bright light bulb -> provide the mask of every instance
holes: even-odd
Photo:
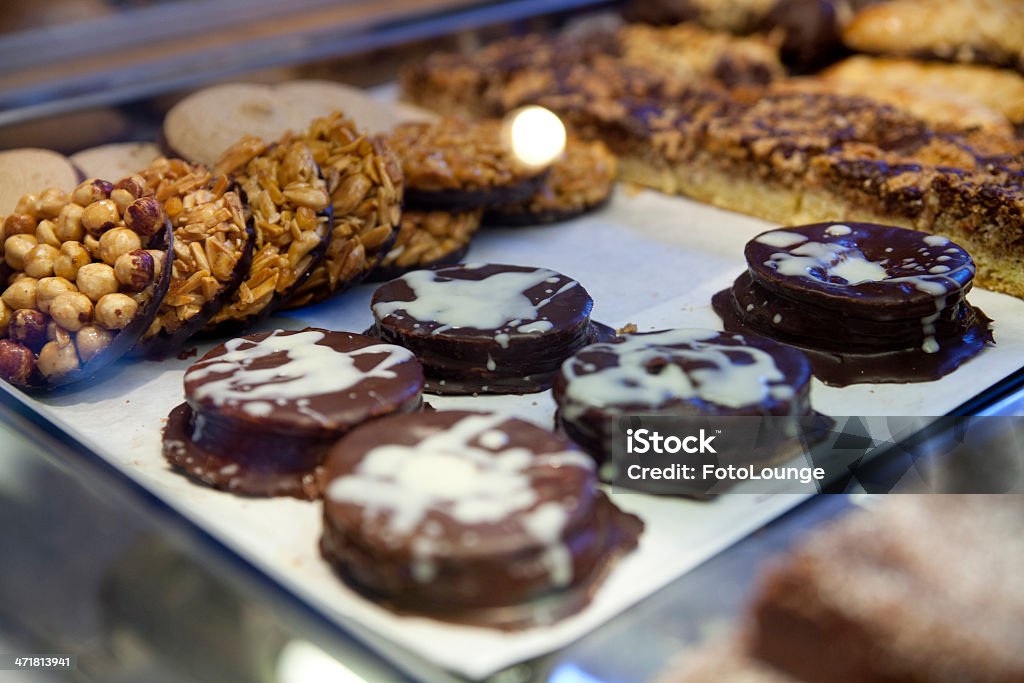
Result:
[[[541,167],[549,165],[562,154],[566,141],[566,129],[559,117],[548,109],[538,106],[528,106],[513,112],[509,117],[508,132],[513,152],[520,162],[529,167]]]

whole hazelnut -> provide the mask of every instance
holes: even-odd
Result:
[[[147,186],[145,180],[140,176],[134,175],[122,179],[114,185],[114,189],[127,191],[133,198],[137,198],[143,196],[147,190]]]
[[[127,208],[136,198],[131,192],[123,188],[115,188],[111,193],[110,198],[116,206],[120,214],[123,215]]]
[[[90,263],[81,267],[78,272],[75,281],[79,291],[96,303],[103,295],[118,292],[118,282],[113,268],[105,263]]]
[[[6,238],[20,234],[34,234],[37,224],[36,219],[29,215],[25,214],[14,213],[7,216],[3,221],[3,233]]]
[[[33,218],[37,218],[38,214],[38,196],[31,194],[27,194],[20,197],[15,208],[14,213],[25,214]]]
[[[120,220],[120,216],[116,204],[108,198],[93,202],[84,208],[81,218],[82,227],[90,234],[97,237],[116,226]]]
[[[48,379],[58,378],[78,369],[80,365],[74,344],[69,344],[62,346],[57,342],[52,341],[45,344],[39,354],[36,364],[40,372]]]
[[[138,198],[126,208],[124,217],[125,225],[144,238],[149,238],[160,232],[165,227],[165,214],[159,201],[154,196]]]
[[[155,266],[153,257],[148,251],[138,249],[121,255],[117,260],[114,267],[117,279],[128,291],[138,292],[144,290],[154,280]]]
[[[0,344],[0,377],[15,385],[27,386],[35,366],[34,354],[28,347],[8,339],[1,339]]]
[[[7,306],[14,310],[21,309],[36,309],[37,280],[29,276],[25,276],[18,279],[8,286],[0,297]]]
[[[71,195],[71,201],[83,207],[87,207],[91,204],[108,198],[113,187],[111,183],[96,178],[92,178],[85,181],[78,185]]]
[[[113,333],[100,327],[93,325],[88,325],[80,329],[75,336],[75,341],[80,359],[85,364],[110,345],[114,337]]]
[[[86,296],[79,292],[66,292],[56,296],[49,304],[49,314],[61,327],[72,332],[77,331],[92,321],[94,307],[92,301]]]
[[[17,234],[6,238],[4,242],[4,256],[6,264],[16,270],[24,270],[24,259],[28,252],[38,244],[36,237],[32,234]]]
[[[30,309],[20,309],[13,312],[8,331],[8,338],[33,350],[39,350],[47,340],[47,326],[49,321],[46,315],[38,311]]]
[[[63,243],[60,248],[59,253],[54,263],[54,274],[62,278],[72,281],[76,279],[79,269],[83,266],[91,262],[91,257],[88,251],[81,243],[71,241]]]
[[[35,236],[39,244],[47,244],[56,248],[60,248],[62,241],[56,236],[56,223],[49,219],[43,219],[38,224],[35,232]]]
[[[53,274],[53,270],[56,258],[60,253],[58,249],[47,244],[38,244],[27,252],[23,259],[25,273],[32,277],[39,278],[49,277]]]
[[[49,307],[52,300],[61,294],[68,292],[78,292],[75,285],[63,277],[46,277],[38,280],[36,297],[37,301],[36,306],[38,310],[44,313],[49,313]]]
[[[99,239],[99,256],[108,265],[113,266],[120,256],[135,250],[140,250],[142,246],[140,236],[128,228],[115,228],[104,233]]]
[[[44,218],[53,219],[57,217],[62,209],[69,201],[66,193],[58,188],[48,188],[41,193],[38,200],[38,206],[39,212]]]
[[[118,293],[106,294],[95,305],[95,318],[98,324],[109,330],[120,330],[127,326],[136,316],[138,309],[138,303],[128,295]]]
[[[60,211],[57,218],[55,233],[58,239],[63,242],[72,241],[81,241],[84,235],[84,230],[81,223],[81,220],[84,208],[76,204],[67,204]]]

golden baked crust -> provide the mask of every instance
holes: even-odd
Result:
[[[925,55],[958,62],[981,63],[1009,67],[1024,71],[1024,4],[1016,0],[894,0],[870,6],[860,11],[842,31],[844,44],[858,51],[891,55]]]
[[[823,72],[822,76],[826,81],[850,86],[850,91],[884,100],[890,91],[901,99],[900,104],[910,108],[914,98],[926,102],[918,114],[927,120],[943,121],[938,114],[943,106],[954,108],[947,119],[963,121],[964,114],[971,117],[966,123],[994,124],[999,120],[992,112],[1013,123],[1024,123],[1024,76],[1014,71],[982,65],[954,64],[898,58],[887,58],[859,55],[845,59]]]

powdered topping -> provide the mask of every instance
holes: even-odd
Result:
[[[473,415],[464,417],[447,429],[429,434],[413,445],[385,444],[370,450],[352,473],[335,479],[325,493],[332,501],[363,506],[369,518],[384,517],[389,531],[396,536],[410,535],[418,530],[425,534],[429,511],[438,512],[467,527],[482,524],[495,524],[519,515],[523,530],[545,548],[545,558],[569,557],[562,541],[569,514],[562,504],[551,501],[540,503],[538,492],[532,485],[531,470],[541,467],[575,467],[592,471],[594,462],[580,452],[566,451],[538,456],[526,448],[508,445],[508,435],[499,427],[510,418],[498,415]],[[553,582],[563,586],[571,581],[571,564],[567,576],[564,562],[554,560],[548,565]],[[418,559],[425,560],[433,552],[432,544],[420,544],[417,551]]]
[[[541,309],[559,295],[577,286],[577,282],[570,280],[546,298],[535,303],[525,293],[541,284],[561,281],[557,273],[542,268],[530,271],[501,271],[478,280],[466,280],[446,277],[443,271],[422,270],[406,274],[401,278],[415,295],[413,301],[385,301],[372,304],[373,312],[379,321],[401,310],[415,320],[438,323],[435,334],[451,329],[467,328],[500,330],[504,328],[513,328],[520,333],[541,333],[551,329],[553,325],[541,316]]]
[[[350,352],[341,352],[319,342],[324,339],[324,332],[310,330],[293,333],[277,330],[260,341],[244,338],[233,339],[225,344],[226,352],[220,356],[199,362],[186,372],[185,382],[201,382],[192,393],[197,401],[209,401],[216,405],[237,405],[244,402],[243,409],[255,418],[270,415],[275,406],[294,401],[303,412],[324,423],[325,418],[308,407],[308,397],[347,390],[370,378],[395,378],[395,365],[415,360],[412,353],[401,347],[385,344],[374,344]],[[366,371],[356,367],[355,358],[363,355],[381,355],[380,361]],[[283,361],[270,367],[255,367],[272,355]]]

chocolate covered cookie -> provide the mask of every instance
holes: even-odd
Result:
[[[392,246],[369,277],[371,281],[383,282],[396,278],[409,271],[425,268],[456,263],[466,255],[471,241],[481,225],[482,209],[457,212],[403,210],[397,238]]]
[[[158,200],[99,179],[85,180],[69,194],[51,187],[36,195],[24,195],[14,211],[0,222],[0,378],[20,387],[51,387],[85,380],[132,349],[154,321],[170,286],[172,264],[175,258],[171,226]]]
[[[596,486],[593,462],[563,439],[530,423],[500,415],[448,410],[385,418],[352,432],[332,448],[325,461],[323,555],[349,586],[394,609],[458,622],[502,628],[519,628],[552,622],[581,609],[612,562],[636,545],[643,522],[617,509]]]
[[[822,223],[769,231],[754,238],[744,249],[749,268],[729,289],[714,295],[713,305],[728,330],[766,335],[802,349],[810,358],[814,374],[827,383],[840,386],[866,382],[906,382],[935,380],[949,373],[991,343],[990,319],[964,299],[973,282],[975,267],[969,253],[946,238],[894,227],[863,223]]]
[[[610,461],[613,421],[624,416],[751,416],[802,417],[812,415],[809,393],[811,373],[807,359],[799,351],[767,339],[696,329],[680,329],[624,335],[610,342],[588,345],[564,362],[552,388],[557,407],[556,425],[600,463]]]
[[[164,433],[163,452],[168,461],[188,475],[214,487],[241,494],[291,496],[311,499],[319,494],[314,475],[329,445],[357,425],[392,413],[413,411],[421,407],[422,368],[409,351],[362,335],[309,328],[301,331],[278,331],[236,338],[213,349],[184,373],[185,402],[172,410]]]
[[[503,123],[499,118],[472,122],[450,116],[435,123],[409,123],[398,126],[386,140],[399,157],[406,186],[405,197],[406,205],[413,208],[458,211],[526,200],[538,189],[548,168],[526,165],[516,157]]]
[[[488,209],[484,217],[485,224],[503,226],[531,225],[564,221],[596,209],[605,204],[610,197],[615,183],[617,166],[615,157],[601,141],[586,141],[570,138],[563,156],[553,164],[550,171],[537,191],[526,200],[517,203],[505,204]]]
[[[263,319],[276,308],[289,302],[324,259],[330,242],[333,213],[332,201],[325,180],[309,146],[301,139],[268,146],[259,138],[247,137],[239,141],[223,154],[214,172],[229,177],[244,193],[248,216],[254,224],[254,247],[249,270],[238,288],[209,322],[206,329],[221,332],[243,329]]]
[[[496,394],[537,392],[549,388],[562,361],[587,344],[615,336],[609,328],[589,320],[593,303],[587,291],[577,281],[548,269],[496,264],[464,264],[410,272],[378,288],[370,304],[376,321],[371,333],[383,340],[409,348],[424,364],[429,392],[447,394],[492,393]]]

